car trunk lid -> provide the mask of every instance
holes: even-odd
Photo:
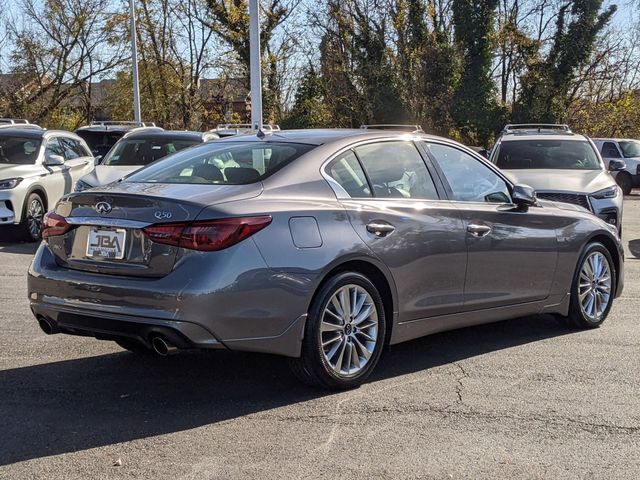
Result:
[[[104,274],[132,276],[163,276],[169,273],[183,251],[178,247],[153,241],[142,230],[151,225],[170,223],[191,223],[205,207],[233,200],[246,199],[259,195],[262,190],[261,184],[241,185],[189,185],[145,184],[122,182],[96,191],[89,191],[70,195],[59,202],[54,212],[64,217],[71,227],[65,234],[46,239],[59,264],[68,268]]]

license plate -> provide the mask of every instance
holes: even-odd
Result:
[[[90,228],[87,243],[87,257],[113,259],[122,259],[124,256],[124,245],[126,230],[122,229],[111,230],[98,228]]]

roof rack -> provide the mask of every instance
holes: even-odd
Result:
[[[406,131],[412,133],[424,133],[422,128],[420,125],[400,124],[376,124],[366,125],[364,124],[360,126],[360,129],[367,130],[371,129],[380,130],[399,130]]]
[[[4,123],[0,122],[0,129],[8,129],[17,128],[21,129],[40,130],[45,130],[45,129],[38,125],[29,123]]]
[[[92,126],[124,126],[145,127],[156,127],[156,124],[153,122],[148,122],[126,121],[119,121],[93,121],[89,124]]]
[[[505,125],[502,134],[511,134],[528,132],[545,133],[554,133],[571,134],[572,132],[567,124],[552,124],[533,123],[529,124],[509,124]]]
[[[0,124],[8,124],[13,125],[20,124],[22,125],[31,123],[28,120],[24,119],[22,119],[2,118],[0,118]]]
[[[220,124],[215,128],[209,131],[219,133],[219,132],[230,133],[247,133],[252,131],[252,124],[238,123],[240,124]],[[263,124],[260,129],[265,132],[271,132],[280,131],[280,126],[276,124],[275,125],[269,124]]]

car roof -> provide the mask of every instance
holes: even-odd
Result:
[[[628,138],[594,138],[591,140],[596,141],[601,141],[599,142],[610,141],[616,142],[625,141],[629,142],[631,141],[636,142],[640,142],[640,140],[636,139]]]
[[[501,142],[525,140],[554,140],[577,141],[587,141],[586,137],[580,134],[538,133],[513,133],[515,134],[503,135],[500,139]]]
[[[13,126],[10,128],[4,128],[0,129],[0,134],[4,137],[8,137],[13,136],[17,137],[28,138],[41,139],[48,131],[43,129],[33,128],[22,128],[18,126]]]
[[[385,130],[345,129],[319,129],[285,130],[270,132],[266,132],[262,135],[258,134],[247,134],[224,138],[217,142],[232,142],[247,141],[256,142],[263,141],[299,143],[314,145],[322,145],[337,142],[348,139],[354,141],[372,139],[387,139],[395,137],[400,138],[413,138],[418,137],[426,139],[441,140],[445,140],[451,143],[456,143],[448,139],[422,133],[415,134],[404,131]]]
[[[134,131],[127,134],[124,138],[129,139],[156,140],[160,140],[169,138],[173,139],[192,140],[202,140],[205,134],[203,132],[189,131],[176,131],[158,130],[150,128],[142,130]]]

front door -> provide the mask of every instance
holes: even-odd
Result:
[[[468,252],[464,310],[472,310],[517,304],[545,299],[549,294],[556,267],[557,252],[556,223],[552,211],[533,206],[526,211],[519,211],[513,206],[507,184],[499,174],[486,164],[465,151],[452,146],[433,142],[426,145],[440,168],[441,175],[445,178],[452,204],[458,208],[466,230],[466,241]]]
[[[464,228],[457,209],[448,202],[440,199],[438,190],[421,154],[412,141],[391,141],[364,144],[344,153],[328,165],[327,172],[346,192],[341,200],[357,233],[383,263],[390,269],[396,285],[402,322],[461,311],[463,304],[463,292],[467,253]]]

